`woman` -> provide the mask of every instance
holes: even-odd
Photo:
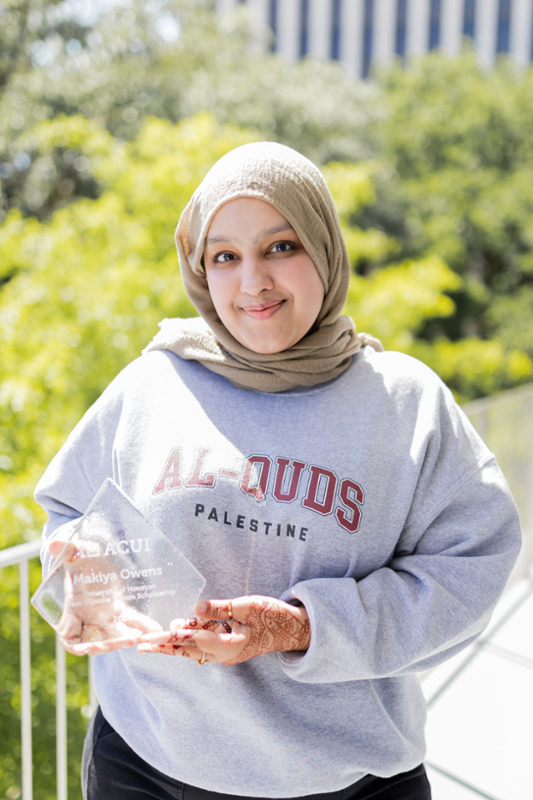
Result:
[[[349,264],[332,198],[318,169],[290,148],[266,143],[241,146],[221,159],[204,179],[182,215],[176,235],[184,283],[201,320],[167,320],[143,356],[124,370],[85,416],[42,478],[36,496],[49,513],[45,537],[84,512],[102,481],[110,475],[203,574],[207,582],[194,619],[176,622],[171,633],[147,634],[137,649],[115,650],[95,659],[94,675],[101,708],[90,725],[84,755],[85,798],[210,798],[215,793],[245,797],[334,797],[426,800],[431,795],[423,767],[425,706],[415,674],[456,654],[484,630],[519,549],[519,526],[514,505],[498,466],[438,378],[422,364],[399,353],[383,353],[377,341],[355,332],[352,320],[340,316],[349,281]],[[104,652],[104,645],[87,644],[87,652]]]

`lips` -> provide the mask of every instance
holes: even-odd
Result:
[[[266,320],[274,316],[281,307],[285,301],[281,300],[279,301],[275,301],[265,304],[241,307],[241,310],[247,315],[257,320]]]

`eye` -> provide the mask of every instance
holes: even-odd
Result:
[[[273,245],[269,252],[273,253],[285,253],[295,249],[295,245],[291,242],[285,241],[283,242],[279,242]]]
[[[215,255],[214,255],[212,259],[213,263],[217,264],[231,262],[236,257],[231,252],[224,251]]]

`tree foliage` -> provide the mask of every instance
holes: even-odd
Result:
[[[351,279],[346,310],[357,322],[359,329],[367,330],[380,338],[387,349],[399,350],[419,358],[433,368],[453,390],[458,400],[462,402],[513,386],[531,377],[532,371],[531,358],[522,350],[497,340],[485,340],[473,335],[456,341],[442,335],[426,340],[428,327],[444,323],[456,313],[455,297],[460,297],[466,280],[450,269],[440,256],[430,251],[411,258],[402,258],[402,242],[376,228],[361,229],[356,223],[376,202],[375,175],[380,166],[373,161],[362,164],[331,164],[323,169],[338,207],[342,227],[354,273]],[[357,272],[369,271],[365,278]]]
[[[358,222],[375,226],[395,235],[405,257],[439,255],[463,280],[460,288],[453,293],[456,309],[447,319],[428,324],[425,333],[429,340],[444,335],[455,340],[473,336],[499,339],[503,348],[509,344],[533,355],[533,112],[533,70],[519,70],[510,60],[502,59],[491,72],[481,68],[472,52],[455,59],[432,53],[407,70],[397,67],[380,75],[381,99],[384,111],[375,130],[381,171],[377,179],[377,201]]]
[[[53,5],[44,0],[10,0],[9,4],[0,3],[0,47],[5,39],[5,84],[0,86],[0,169],[4,213],[13,206],[42,219],[77,196],[98,197],[99,186],[76,150],[60,148],[46,155],[28,141],[27,133],[38,120],[79,113],[97,122],[118,138],[134,139],[146,117],[157,116],[174,122],[202,111],[211,111],[219,121],[256,129],[264,137],[294,146],[319,163],[336,158],[360,158],[368,154],[370,145],[363,134],[371,109],[367,102],[374,92],[369,85],[353,81],[339,64],[323,64],[311,59],[290,66],[250,41],[250,20],[245,7],[219,25],[211,0],[161,0],[147,4],[139,0],[112,4],[95,17],[88,16],[84,3],[71,4],[68,16],[64,4]],[[16,56],[6,45],[16,41]]]

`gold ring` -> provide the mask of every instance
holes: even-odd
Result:
[[[231,598],[229,601],[228,608],[229,619],[233,619],[232,602]]]
[[[83,624],[82,626],[82,630],[86,628],[91,628],[94,632],[86,641],[90,641],[99,633],[99,629],[97,627],[90,624]]]
[[[201,660],[196,663],[199,665],[203,665],[209,663],[206,659],[206,652],[203,652]]]
[[[80,551],[78,550],[76,550],[76,551],[71,558],[67,559],[66,560],[67,563],[70,563],[76,560],[80,555]]]

